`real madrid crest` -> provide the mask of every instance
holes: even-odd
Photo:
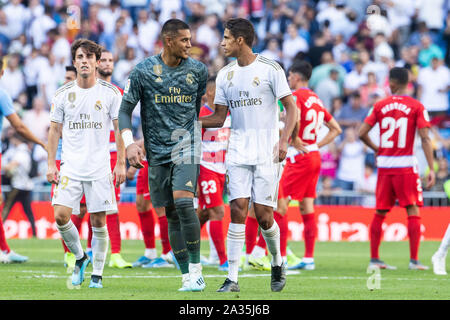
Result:
[[[260,81],[258,77],[255,77],[252,82],[252,84],[255,88],[256,87],[260,85]]]
[[[227,80],[229,81],[233,78],[234,72],[235,71],[229,71],[227,74]]]
[[[74,92],[69,92],[68,97],[69,102],[73,103],[76,99],[76,93]]]
[[[95,110],[100,111],[102,109],[102,105],[100,100],[97,100],[95,106]]]
[[[192,85],[194,82],[194,78],[192,74],[190,73],[189,72],[186,76],[186,82],[190,85]]]
[[[163,82],[162,78],[160,77],[162,74],[162,65],[153,65],[153,71],[157,77],[155,81],[158,82]]]

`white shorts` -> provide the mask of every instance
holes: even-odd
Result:
[[[80,212],[80,201],[84,193],[86,200],[87,211],[91,213],[100,212],[112,213],[117,211],[117,205],[112,177],[112,175],[110,174],[100,179],[92,181],[81,181],[70,178],[62,174],[60,177],[60,181],[55,189],[52,201],[52,205],[61,205],[72,208],[72,214],[78,215]]]
[[[281,163],[272,163],[274,164],[252,165],[227,165],[226,181],[229,195],[229,201],[240,198],[250,198],[250,203],[252,202],[272,207],[275,209],[277,208],[278,188],[279,182],[281,175]]]

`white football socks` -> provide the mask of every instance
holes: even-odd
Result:
[[[75,255],[76,260],[80,260],[84,255],[84,251],[83,251],[79,236],[79,233],[76,227],[71,220],[66,224],[61,226],[57,224],[56,225],[57,228],[68,249]]]
[[[270,229],[265,230],[261,228],[261,233],[263,236],[266,242],[268,251],[269,251],[272,256],[272,266],[280,266],[282,263],[282,259],[280,249],[280,230],[278,224],[274,220],[272,227],[268,228]]]
[[[92,249],[93,259],[92,263],[93,267],[92,275],[102,276],[105,262],[108,248],[109,240],[108,231],[106,225],[102,227],[92,227],[93,234],[92,239]]]
[[[150,248],[152,249],[146,248],[144,254],[145,257],[152,260],[153,259],[157,258],[157,253],[156,248]]]
[[[450,247],[450,224],[449,224],[446,231],[444,236],[442,240],[439,248],[437,252],[437,254],[441,257],[446,257],[448,251]]]
[[[227,253],[229,265],[228,277],[231,281],[238,282],[238,274],[240,261],[240,257],[245,243],[245,224],[240,224],[230,223],[227,235]]]

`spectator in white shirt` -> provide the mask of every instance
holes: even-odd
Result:
[[[159,23],[155,20],[149,17],[148,11],[143,9],[139,11],[138,16],[138,27],[139,31],[138,36],[140,47],[144,50],[145,56],[149,56],[153,52],[153,48],[159,36],[160,27]]]
[[[116,83],[119,87],[123,88],[126,86],[126,82],[130,73],[136,64],[134,49],[131,47],[127,47],[125,50],[125,59],[120,59],[115,66],[112,77],[114,83]]]
[[[367,76],[363,71],[363,64],[361,60],[357,59],[355,63],[354,69],[346,75],[344,82],[344,93],[347,97],[348,96],[357,91],[367,82]]]
[[[283,61],[285,70],[288,70],[292,63],[294,58],[300,51],[305,53],[309,51],[309,46],[305,39],[298,34],[298,28],[296,24],[290,24],[287,28],[287,35],[283,42],[282,49]]]
[[[436,112],[438,113],[447,111],[449,107],[449,103],[448,92],[450,88],[450,73],[448,67],[444,65],[442,60],[437,57],[433,57],[431,61],[431,66],[420,69],[417,81],[419,86],[417,96],[428,112],[432,113]]]
[[[26,126],[30,129],[30,131],[40,139],[45,141],[47,137],[47,128],[49,124],[50,114],[46,109],[46,102],[41,96],[36,96],[33,101],[32,109],[24,112],[22,120]]]
[[[20,93],[25,90],[25,82],[23,73],[19,66],[20,55],[15,53],[16,54],[9,55],[8,60],[7,66],[4,71],[4,75],[0,78],[0,86],[4,88],[10,95],[13,100],[16,100]]]
[[[439,32],[444,26],[445,12],[444,7],[446,0],[416,0],[416,7],[415,5],[417,18],[418,22],[424,21],[429,29],[435,32]]]
[[[53,20],[52,16],[52,8],[49,4],[44,7],[44,14],[34,19],[31,24],[29,32],[29,36],[31,37],[34,47],[38,49],[41,48],[42,44],[47,41],[47,32],[52,29],[57,27],[57,23]]]
[[[27,96],[28,96],[27,109],[31,109],[34,96],[36,96],[38,92],[37,84],[40,71],[43,67],[48,66],[48,59],[40,54],[40,50],[33,48],[31,53],[25,60],[23,70],[25,81]]]
[[[329,111],[331,110],[332,104],[333,99],[340,96],[340,90],[338,81],[339,73],[336,69],[332,68],[329,72],[329,77],[322,80],[316,85],[315,91],[318,96],[324,104],[325,108]]]
[[[58,62],[52,53],[49,53],[48,58],[48,63],[45,65],[43,65],[39,72],[38,81],[38,95],[41,95],[48,106],[50,106],[54,94],[58,88],[64,80],[65,69],[65,65]]]
[[[197,42],[201,43],[207,46],[209,50],[209,58],[214,59],[218,52],[218,47],[220,43],[220,37],[217,29],[218,19],[215,14],[210,14],[205,18],[204,22],[199,26],[197,30],[196,37]]]
[[[8,25],[11,32],[11,36],[10,41],[16,38],[25,31],[28,24],[30,20],[31,16],[30,10],[22,4],[22,0],[11,0],[9,4],[6,5],[3,9],[7,17]]]
[[[280,62],[282,61],[282,53],[279,46],[278,40],[275,38],[271,38],[267,43],[266,49],[261,52],[261,55],[267,58]]]
[[[356,132],[353,127],[349,127],[344,132],[344,141],[337,147],[340,154],[340,159],[337,174],[337,179],[335,180],[336,186],[344,190],[355,190],[355,183],[362,180],[364,176],[364,172],[365,148],[361,141],[357,140]]]
[[[53,46],[52,44],[51,52],[57,61],[58,64],[67,65],[71,64],[71,49],[69,41],[67,39],[67,28],[66,23],[62,22],[64,23],[59,24],[57,28],[51,30],[53,35],[51,37],[53,41]]]

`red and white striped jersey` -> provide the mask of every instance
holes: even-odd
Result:
[[[225,175],[226,170],[225,163],[225,159],[228,145],[229,135],[230,137],[231,119],[229,112],[222,128],[202,128],[202,156],[200,164],[208,169]],[[200,117],[209,115],[213,113],[213,111],[209,106],[205,105],[200,109]]]
[[[410,173],[416,166],[416,160],[414,156],[414,144],[416,129],[430,127],[429,118],[427,111],[421,103],[413,98],[408,96],[390,96],[376,103],[364,121],[372,127],[378,122],[380,129],[380,137],[377,164],[380,173],[389,174],[397,174]]]

